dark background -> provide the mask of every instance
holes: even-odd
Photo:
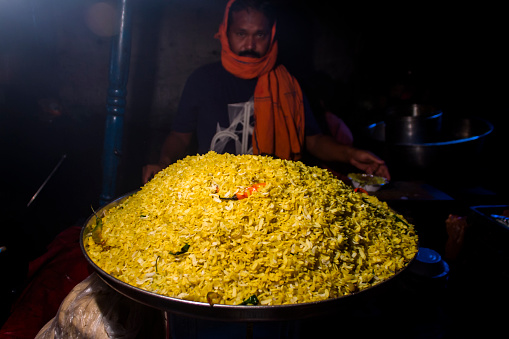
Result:
[[[386,109],[396,104],[414,102],[431,104],[442,110],[447,117],[482,117],[496,126],[484,145],[482,160],[475,169],[456,163],[458,173],[466,174],[470,179],[466,186],[478,189],[479,194],[465,196],[460,194],[465,204],[482,202],[507,201],[508,114],[506,100],[506,59],[502,12],[501,8],[479,5],[446,7],[427,2],[392,7],[387,5],[374,7],[341,3],[332,7],[331,2],[276,0],[281,13],[278,23],[280,59],[297,78],[314,106],[321,99],[328,99],[334,112],[350,126],[358,143],[362,141],[361,131],[368,124],[382,120]],[[102,182],[102,152],[105,127],[110,41],[115,32],[114,12],[115,2],[51,0],[0,0],[0,150],[2,158],[0,172],[1,240],[14,246],[18,260],[28,260],[37,257],[58,232],[87,218],[98,205]],[[118,175],[117,196],[141,187],[141,166],[157,158],[161,141],[169,129],[185,79],[197,66],[220,59],[220,45],[213,37],[221,20],[226,0],[139,1],[133,1],[132,48],[124,129],[123,152]],[[65,159],[33,203],[27,208],[27,203],[64,155]]]

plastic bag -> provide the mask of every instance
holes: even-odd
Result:
[[[76,286],[66,297],[62,302],[58,311],[54,318],[47,323],[37,334],[36,339],[85,338],[126,338],[149,337],[159,337],[156,333],[164,327],[162,312],[127,298],[110,287],[99,278],[97,274],[93,273]],[[145,333],[150,330],[154,333]]]

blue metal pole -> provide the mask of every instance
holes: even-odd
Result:
[[[112,37],[111,46],[109,77],[109,84],[106,108],[107,112],[105,128],[105,134],[103,154],[103,173],[102,192],[100,198],[100,204],[105,205],[114,199],[116,194],[116,183],[118,167],[122,152],[122,142],[124,118],[127,92],[126,89],[128,79],[131,48],[131,11],[130,0],[118,0],[119,24],[119,34]]]

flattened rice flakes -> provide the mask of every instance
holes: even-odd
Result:
[[[222,304],[237,305],[255,294],[262,305],[293,304],[335,298],[368,288],[389,278],[408,264],[418,251],[417,238],[414,228],[375,197],[356,192],[325,170],[315,167],[309,167],[300,162],[287,161],[263,156],[218,154],[211,152],[204,155],[190,156],[168,167],[159,173],[139,191],[119,205],[108,210],[102,218],[102,240],[95,242],[92,236],[85,238],[85,247],[90,258],[107,273],[131,285],[160,294],[183,299],[205,302],[210,291]],[[226,200],[221,198],[232,197],[257,183],[266,183],[249,197],[241,200]]]

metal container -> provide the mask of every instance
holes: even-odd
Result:
[[[405,271],[412,261],[409,262],[405,268],[396,273],[390,278],[379,284],[358,292],[338,298],[306,303],[283,305],[263,306],[224,305],[216,304],[212,306],[207,303],[185,300],[166,296],[147,291],[125,283],[104,271],[91,260],[84,246],[84,241],[95,224],[95,215],[91,215],[85,223],[80,236],[80,245],[85,258],[105,283],[123,295],[148,306],[180,316],[210,320],[237,322],[284,321],[323,316],[341,310],[347,309],[351,303],[371,297],[372,293],[376,293],[391,285],[401,273]],[[123,202],[130,194],[115,200],[96,212],[98,216],[105,211]]]
[[[402,178],[423,179],[431,177],[440,177],[445,180],[455,177],[471,175],[473,170],[478,166],[486,138],[493,130],[493,124],[481,118],[457,118],[455,119],[444,119],[442,129],[434,136],[435,141],[423,142],[395,142],[387,140],[386,124],[384,121],[370,125],[367,129],[369,147],[386,161],[392,173]]]
[[[435,141],[436,136],[440,133],[442,126],[442,119],[443,113],[430,106],[416,104],[391,108],[387,113],[385,119],[385,141],[389,143],[422,143]]]

